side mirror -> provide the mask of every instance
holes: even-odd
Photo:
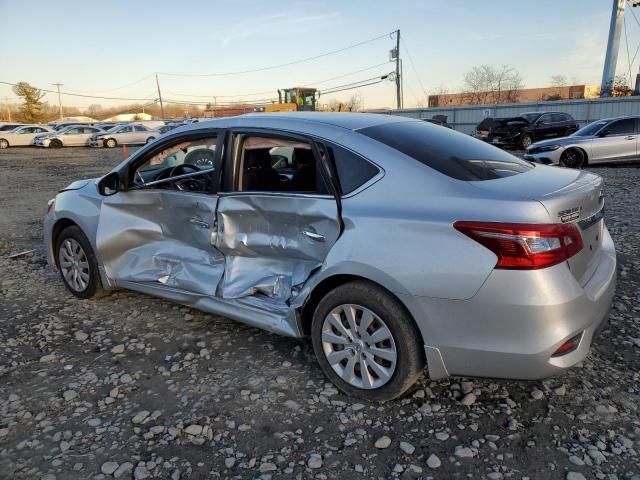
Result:
[[[119,188],[119,176],[118,172],[111,172],[100,180],[98,184],[98,189],[101,195],[105,196],[109,196],[114,194],[118,192]]]

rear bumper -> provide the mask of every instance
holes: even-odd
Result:
[[[441,359],[442,365],[429,365],[430,372],[445,372],[450,375],[475,376],[520,379],[540,379],[559,373],[584,359],[597,332],[604,327],[615,290],[616,278],[616,258],[614,245],[606,228],[603,234],[603,243],[598,252],[597,266],[594,273],[583,286],[578,283],[565,263],[544,269],[531,271],[494,270],[478,293],[468,300],[421,299],[422,308],[428,318],[419,323],[431,355],[426,358]],[[582,337],[576,349],[562,356],[551,356],[565,342],[581,332]]]

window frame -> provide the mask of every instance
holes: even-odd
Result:
[[[220,193],[227,195],[263,195],[287,197],[330,198],[336,199],[339,195],[339,187],[334,184],[329,175],[331,167],[322,160],[318,148],[317,141],[323,142],[311,136],[290,131],[267,128],[236,127],[227,129],[227,135],[225,154],[222,163],[227,166],[226,175],[222,183]],[[240,149],[235,146],[235,139],[238,135],[242,135],[301,141],[310,144],[312,153],[316,162],[317,169],[326,185],[328,193],[315,193],[288,191],[243,191],[239,189],[240,176],[242,161],[239,155]]]
[[[150,190],[159,191],[170,191],[190,194],[213,195],[218,195],[220,189],[221,179],[225,171],[223,157],[224,152],[226,149],[226,131],[222,128],[208,128],[194,131],[183,132],[163,139],[163,141],[152,142],[138,151],[132,158],[119,166],[115,171],[117,171],[120,179],[120,191]],[[207,192],[198,192],[174,190],[170,190],[155,188],[136,188],[133,182],[135,174],[138,168],[146,162],[153,156],[174,145],[187,141],[195,141],[213,137],[217,137],[213,170],[209,172],[212,177],[213,187],[213,191]]]
[[[636,135],[638,132],[638,118],[629,117],[631,118],[622,118],[614,120],[610,122],[598,131],[598,133],[604,132],[606,130],[610,130],[611,125],[625,121],[632,121],[634,127],[632,132],[622,133],[615,133],[607,134],[606,137],[614,137]]]
[[[331,162],[334,173],[338,181],[338,186],[341,198],[346,199],[351,197],[366,189],[375,183],[384,176],[385,170],[378,164],[353,149],[341,144],[334,142],[322,140],[318,142],[324,145],[326,148],[337,147],[347,151],[352,154],[358,157],[375,167],[378,171],[377,173],[352,191],[347,193],[343,193],[341,184],[340,177],[335,159],[335,155],[328,155]]]

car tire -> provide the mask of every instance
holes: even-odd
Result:
[[[586,162],[586,157],[583,151],[577,148],[570,148],[563,152],[560,159],[560,164],[564,167],[577,169],[581,169],[585,166]]]
[[[76,297],[84,299],[101,296],[105,293],[101,286],[97,261],[95,255],[87,238],[80,228],[76,226],[71,226],[64,229],[58,237],[54,250],[57,265],[65,287]]]
[[[117,142],[115,139],[111,138],[104,141],[104,146],[108,148],[114,148],[117,146]]]
[[[9,148],[9,142],[5,139],[0,139],[0,149],[5,149]]]
[[[371,401],[388,401],[400,396],[408,390],[420,376],[425,366],[424,346],[418,329],[413,320],[399,301],[382,288],[367,281],[353,281],[337,287],[324,296],[319,302],[313,315],[311,333],[313,348],[321,368],[334,385],[348,395]],[[360,331],[363,318],[368,318],[366,330]],[[350,323],[349,316],[353,319],[354,328],[349,328]],[[363,376],[363,366],[368,374]]]
[[[521,149],[525,150],[533,143],[533,139],[531,135],[529,134],[523,134],[520,139],[520,145]]]
[[[147,138],[147,139],[145,143],[146,144],[150,143],[155,140],[155,137],[151,137]]]
[[[63,146],[62,142],[58,139],[52,139],[49,144],[50,148],[62,148]]]

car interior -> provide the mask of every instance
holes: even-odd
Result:
[[[133,184],[133,189],[155,188],[196,192],[213,192],[213,178],[211,174],[214,170],[215,153],[217,138],[211,137],[204,139],[181,142],[158,153],[138,167],[134,175]]]
[[[238,135],[236,141],[240,144],[239,153],[241,164],[240,176],[238,186],[238,191],[281,192],[320,193],[327,193],[327,189],[319,172],[318,165],[310,144],[302,141],[277,138]]]

